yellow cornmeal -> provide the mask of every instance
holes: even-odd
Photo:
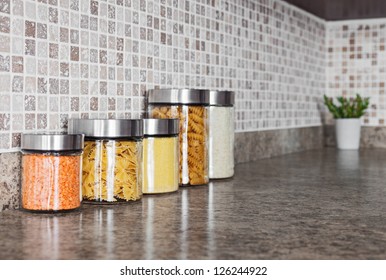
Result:
[[[178,156],[179,151],[178,148],[178,137],[150,137],[143,140],[143,162],[144,166],[143,171],[143,193],[146,194],[172,192],[178,190],[179,179]]]

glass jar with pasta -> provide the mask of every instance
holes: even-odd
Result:
[[[142,196],[142,151],[143,129],[143,121],[139,120],[119,119],[120,120],[84,119],[69,119],[68,130],[71,133],[81,133],[85,135],[85,144],[83,156],[82,177],[82,194],[84,202],[109,203],[115,203],[133,201],[139,200]]]
[[[179,185],[200,185],[208,183],[209,179],[208,172],[208,115],[209,91],[196,89],[155,89],[148,92],[148,109],[149,117],[153,118],[168,119],[175,118],[179,119],[179,145],[180,149],[179,156]]]

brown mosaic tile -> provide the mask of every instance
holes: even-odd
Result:
[[[70,0],[70,9],[77,11],[79,11],[79,1],[77,0]]]
[[[108,5],[108,18],[113,19],[115,19],[115,9],[114,5]]]
[[[71,52],[70,56],[72,61],[79,61],[79,47],[71,46]]]
[[[26,39],[25,42],[25,54],[28,55],[34,56],[35,54],[35,40]]]
[[[116,30],[116,26],[114,21],[108,21],[108,33],[111,34],[115,34]]]
[[[99,94],[100,93],[102,95],[107,95],[107,82],[100,82],[99,88],[100,88]]]
[[[61,27],[60,30],[60,42],[68,43],[69,41],[69,29],[67,28]]]
[[[0,13],[3,13],[10,14],[10,0],[0,0]]]
[[[119,66],[123,66],[123,53],[117,53],[116,56],[116,65]]]
[[[98,9],[99,5],[98,1],[92,1],[94,0],[90,1],[90,13],[93,15],[98,15]]]
[[[63,77],[69,77],[69,64],[67,63],[60,63],[60,76]]]
[[[48,19],[49,17],[49,22],[54,23],[58,23],[58,9],[56,8],[51,8],[50,6],[49,10],[49,14]]]
[[[21,133],[12,133],[12,141],[11,145],[12,145],[11,147],[13,148],[20,147],[21,141]]]
[[[129,24],[125,24],[125,36],[127,37],[131,37],[131,25]]]
[[[49,80],[49,93],[52,94],[59,94],[59,79],[51,78]]]
[[[0,16],[0,32],[5,33],[10,33],[10,18],[5,16]]]
[[[75,112],[79,111],[79,97],[71,97],[71,111],[77,111]]]
[[[98,111],[98,98],[96,97],[91,97],[90,100],[90,110],[93,111]]]
[[[108,110],[113,111],[116,109],[116,99],[113,97],[109,97],[108,100]]]
[[[13,56],[12,59],[12,72],[17,73],[23,73],[23,57],[21,56]],[[0,59],[0,69],[1,67],[1,57]]]
[[[107,51],[100,50],[99,53],[99,62],[103,64],[107,64]]]
[[[42,94],[46,94],[47,92],[47,79],[43,77],[39,77],[38,80],[38,85],[37,89],[38,93]]]
[[[26,19],[25,24],[25,35],[26,37],[30,37],[35,38],[36,36],[36,24],[35,22],[27,21]]]

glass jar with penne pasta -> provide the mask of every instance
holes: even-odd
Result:
[[[179,185],[201,185],[209,182],[208,169],[208,115],[209,91],[196,89],[156,89],[148,91],[148,113],[150,118],[168,119],[175,118],[179,119]]]
[[[108,204],[133,201],[139,200],[142,196],[142,151],[143,129],[143,120],[137,120],[121,119],[117,120],[87,119],[69,119],[68,131],[72,133],[81,133],[85,135],[85,146],[83,155],[82,178],[82,194],[84,202],[106,203]]]

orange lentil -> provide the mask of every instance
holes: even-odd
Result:
[[[22,208],[29,210],[34,210],[53,211],[74,209],[80,207],[81,201],[81,176],[80,172],[81,168],[81,155],[64,155],[42,154],[23,154],[22,187]]]

